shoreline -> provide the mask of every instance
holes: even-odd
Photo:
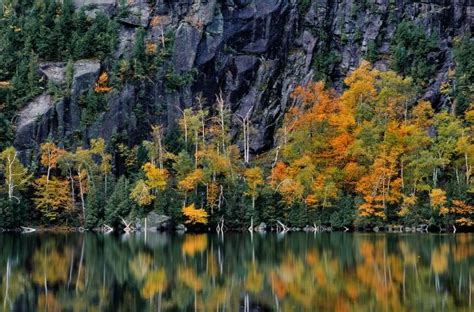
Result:
[[[207,233],[211,234],[228,233],[238,233],[245,234],[256,233],[260,234],[269,233],[278,233],[282,234],[291,233],[373,233],[402,234],[445,234],[468,233],[474,233],[474,228],[464,228],[448,231],[445,228],[441,229],[436,226],[430,226],[424,230],[417,230],[412,227],[408,227],[411,229],[404,229],[404,228],[396,230],[380,227],[360,229],[355,228],[351,229],[336,229],[312,230],[305,228],[291,228],[285,231],[280,231],[275,228],[271,228],[267,230],[258,230],[250,231],[244,228],[229,229],[225,231],[221,232],[214,229],[204,230],[194,230],[192,229],[184,231],[172,230],[146,230],[148,231],[135,230],[127,232],[121,229],[108,232],[101,230],[87,230],[81,227],[57,226],[47,227],[41,226],[39,227],[23,227],[11,229],[0,228],[0,234],[7,233],[17,233],[21,234],[36,233],[62,234],[73,233],[121,234],[142,233],[153,233],[182,234],[186,233],[197,234],[203,234]]]

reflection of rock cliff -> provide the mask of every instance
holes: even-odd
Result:
[[[388,67],[391,40],[401,20],[413,20],[415,24],[421,25],[428,35],[435,33],[439,36],[439,49],[427,57],[435,64],[436,72],[427,83],[425,96],[437,105],[443,104],[439,92],[440,85],[447,77],[448,68],[452,65],[452,43],[455,37],[468,31],[474,20],[474,6],[470,0],[442,1],[391,1],[387,0],[365,1],[346,0],[342,1],[318,0],[185,0],[129,1],[124,15],[122,1],[75,0],[76,7],[85,7],[88,15],[101,11],[117,18],[121,25],[118,48],[115,55],[117,59],[129,56],[133,50],[135,35],[140,26],[145,27],[147,40],[159,44],[163,32],[175,34],[170,57],[165,62],[165,70],[157,71],[155,79],[138,83],[126,83],[107,95],[107,109],[98,116],[95,122],[84,127],[80,125],[81,108],[78,104],[79,94],[92,87],[99,74],[100,64],[93,61],[76,62],[71,95],[55,100],[43,96],[28,105],[22,113],[17,129],[15,145],[22,151],[30,150],[49,136],[59,137],[65,140],[80,132],[83,139],[98,136],[109,138],[115,133],[126,132],[129,143],[135,143],[144,137],[153,122],[172,123],[179,111],[177,107],[192,106],[196,95],[201,92],[210,104],[214,103],[216,96],[221,93],[234,114],[234,122],[237,123],[237,115],[243,116],[250,112],[254,134],[250,145],[253,152],[264,150],[272,145],[275,128],[289,104],[289,95],[295,86],[315,77],[327,76],[339,90],[342,86],[342,76],[357,66],[369,47],[379,55],[376,67],[383,69]],[[196,73],[193,81],[171,89],[165,85],[165,75],[170,72],[178,77]],[[44,64],[41,72],[52,81],[62,80],[64,64]],[[33,122],[30,115],[41,106]],[[141,115],[136,111],[139,104]]]

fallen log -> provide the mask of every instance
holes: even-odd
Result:
[[[103,224],[103,230],[102,230],[105,234],[109,234],[109,233],[113,232],[113,228],[106,224]]]
[[[134,228],[131,226],[132,222],[127,222],[125,219],[121,218],[122,222],[125,226],[124,230],[127,234],[131,232],[134,232]]]
[[[281,222],[282,221],[277,220],[277,223],[281,226],[282,230],[282,231],[280,232],[285,233],[289,231],[289,228]]]
[[[224,219],[222,216],[216,228],[217,233],[223,233],[224,229]]]
[[[22,231],[20,232],[25,233],[29,233],[36,232],[36,229],[29,227],[27,227],[21,226]]]

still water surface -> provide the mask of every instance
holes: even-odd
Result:
[[[445,235],[425,234],[360,234],[338,233],[323,234],[291,233],[284,235],[270,234],[227,234],[223,236],[204,234],[195,235],[139,234],[124,236],[85,234],[54,234],[0,235],[0,311],[256,311],[473,311],[474,257],[474,234]]]

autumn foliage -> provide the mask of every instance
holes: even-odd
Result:
[[[411,79],[401,77],[392,72],[378,72],[365,61],[344,80],[347,88],[339,97],[334,91],[326,89],[322,82],[312,83],[295,89],[293,96],[299,103],[290,109],[279,132],[279,142],[282,153],[278,162],[273,166],[270,177],[270,184],[281,195],[284,202],[291,207],[296,202],[303,202],[309,207],[332,207],[344,192],[359,197],[358,212],[359,220],[386,220],[389,215],[398,215],[404,217],[415,214],[419,202],[416,197],[429,195],[432,208],[443,217],[453,214],[458,216],[461,223],[465,221],[458,212],[454,212],[454,207],[460,207],[458,200],[449,201],[446,191],[439,187],[439,175],[450,166],[458,178],[458,193],[472,187],[471,171],[473,159],[472,150],[472,126],[464,127],[459,119],[447,113],[435,114],[430,104],[425,101],[415,102],[415,91]],[[432,127],[437,128],[437,136],[431,135]],[[472,124],[466,111],[466,124]]]
[[[109,223],[116,227],[144,217],[152,211],[172,216],[174,223],[184,222],[191,226],[208,224],[239,228],[261,222],[274,226],[279,221],[301,228],[307,225],[330,225],[337,228],[356,226],[365,227],[387,223],[434,224],[444,227],[473,225],[474,110],[472,105],[460,115],[455,115],[453,110],[434,110],[431,103],[419,99],[418,91],[411,78],[398,75],[393,71],[380,72],[365,61],[344,79],[345,88],[335,91],[321,82],[312,82],[294,88],[291,105],[282,119],[276,121],[275,149],[251,155],[255,131],[253,111],[232,113],[223,95],[217,95],[215,103],[207,103],[203,96],[196,96],[191,107],[177,108],[178,119],[174,130],[159,124],[151,126],[148,139],[135,146],[127,146],[127,138],[119,135],[109,144],[102,138],[91,139],[82,146],[64,147],[48,141],[40,146],[39,164],[31,198],[46,220],[54,221],[66,217],[91,228]],[[21,193],[29,187],[30,174],[19,160],[19,153],[13,148],[8,148],[0,154],[0,168],[3,172],[2,190],[7,191],[9,201],[21,202]],[[95,86],[96,93],[111,92],[108,73],[102,72]],[[161,48],[149,41],[143,53],[154,54]],[[154,27],[162,27],[161,20],[154,20]]]
[[[65,210],[68,210],[72,208],[72,204],[69,192],[69,181],[53,178],[48,181],[46,176],[44,175],[35,181],[34,185],[36,189],[34,201],[37,209],[41,211],[45,217],[52,221],[56,220],[59,214]]]
[[[203,224],[203,225],[207,224],[208,220],[208,215],[206,211],[202,209],[196,209],[194,203],[190,205],[182,208],[182,211],[183,215],[186,219],[186,223],[195,225],[198,224]]]
[[[97,81],[94,89],[96,93],[107,93],[111,91],[112,89],[109,85],[109,78],[107,72],[102,72]]]

